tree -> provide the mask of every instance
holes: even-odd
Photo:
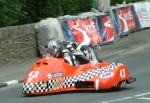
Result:
[[[23,19],[25,15],[22,8],[24,4],[24,2],[23,4],[24,0],[0,0],[0,26],[2,26],[13,25],[18,24],[19,21],[21,21],[22,17]]]
[[[0,27],[4,26],[15,25],[31,23],[37,22],[41,20],[42,19],[50,17],[56,17],[66,15],[77,15],[78,13],[90,11],[90,10],[92,7],[93,0],[0,0]],[[121,4],[124,0],[111,0],[111,5]],[[143,1],[141,0],[126,0],[127,4],[128,3],[139,1]]]

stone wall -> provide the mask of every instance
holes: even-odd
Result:
[[[4,65],[12,63],[17,63],[26,59],[30,59],[36,57],[37,57],[36,42],[35,30],[34,29],[35,24],[26,24],[28,25],[13,26],[2,28],[0,28],[0,65]]]

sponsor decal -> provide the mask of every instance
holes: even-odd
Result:
[[[48,87],[47,86],[47,82],[45,82],[47,81],[43,82],[44,83],[40,85],[44,88]]]
[[[48,78],[50,79],[53,78],[52,74],[48,74]]]
[[[60,78],[58,79],[54,80],[56,81],[50,82],[48,84],[48,88],[51,90],[57,90],[61,88],[63,88],[64,79]]]
[[[54,78],[61,76],[63,76],[63,72],[58,72],[56,73],[48,74],[48,77],[49,79]]]
[[[63,83],[63,79],[61,78],[59,79],[57,79],[54,85],[54,90],[56,90],[62,87]]]
[[[113,76],[115,74],[112,72],[106,72],[102,74],[101,73],[100,78],[109,78]]]

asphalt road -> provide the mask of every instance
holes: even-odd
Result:
[[[149,80],[150,76],[150,48],[146,48],[141,50],[135,50],[137,51],[127,54],[118,54],[121,56],[112,57],[114,58],[109,59],[109,61],[119,61],[123,63],[128,67],[131,74],[137,78],[137,81],[133,84],[128,85],[126,89],[120,91],[116,91],[98,92],[75,92],[65,93],[50,95],[41,96],[31,97],[26,97],[22,96],[21,91],[21,84],[10,86],[4,88],[0,88],[0,103],[24,103],[28,102],[35,103],[43,103],[41,102],[48,103],[150,103],[150,84]]]
[[[22,84],[18,84],[0,88],[0,103],[25,103],[29,102],[34,103],[43,103],[41,102],[48,103],[150,103],[150,81],[149,83],[150,75],[150,34],[149,36],[150,29],[146,29],[138,32],[133,33],[133,34],[115,42],[113,45],[107,46],[102,47],[99,54],[104,60],[105,61],[114,61],[114,62],[118,61],[124,63],[128,68],[131,74],[137,78],[137,81],[133,84],[127,85],[127,88],[123,90],[118,91],[96,92],[88,92],[90,91],[82,92],[73,92],[57,94],[32,97],[24,97],[21,92],[22,86]],[[9,81],[9,80],[18,79],[18,80],[23,79],[24,76],[31,66],[38,58],[34,58],[36,59],[25,61],[27,62],[1,67],[0,68],[0,82]]]

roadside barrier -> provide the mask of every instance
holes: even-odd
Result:
[[[118,29],[118,36],[123,36],[127,34],[128,34],[128,32],[138,29],[137,28],[136,20],[134,16],[135,16],[133,9],[133,7],[130,3],[129,5],[119,6],[121,7],[116,7],[112,8],[111,13],[114,21],[117,25],[116,29]]]
[[[135,12],[136,12],[136,19],[138,20],[140,27],[140,29],[147,28],[145,27],[150,27],[150,2],[143,2],[141,3],[135,3],[133,4]]]
[[[102,39],[100,35],[99,36],[99,32],[98,28],[99,29],[96,23],[97,18],[93,16],[83,18],[85,17],[81,16],[78,16],[78,17],[74,19],[75,18],[70,18],[66,20],[67,19],[61,19],[59,18],[61,22],[65,37],[67,38],[67,40],[76,42],[81,43],[85,41],[86,41],[85,45],[89,45],[89,44],[93,46],[99,44],[103,43],[102,42]]]
[[[41,30],[40,35],[39,34],[37,35],[40,39],[40,36],[45,36],[45,38],[55,37],[56,38],[62,41],[63,40],[71,41],[75,42],[82,43],[85,45],[89,45],[93,46],[102,45],[113,41],[117,38],[122,37],[133,31],[139,30],[148,27],[150,27],[150,2],[145,1],[143,2],[136,3],[124,5],[113,7],[111,9],[108,13],[101,13],[95,12],[91,15],[86,15],[88,16],[82,15],[73,16],[69,15],[61,16],[57,18],[55,18],[55,20],[57,19],[58,20],[60,24],[57,23],[57,24],[59,28],[56,27],[58,31],[62,31],[60,32],[62,33],[58,32],[56,34],[49,32],[49,29],[54,29],[47,23],[51,23],[53,21],[49,22],[44,22],[40,21],[35,27],[40,24],[42,26],[38,26],[39,28],[37,29]],[[47,32],[42,32],[43,26],[45,26],[47,30]],[[42,41],[46,41],[44,38]]]
[[[108,43],[109,42],[114,41],[114,40],[117,36],[117,29],[115,29],[115,24],[113,23],[113,19],[111,17],[110,13],[106,13],[108,14],[105,14],[97,16],[97,23],[99,28],[99,32],[102,38],[102,44]]]

